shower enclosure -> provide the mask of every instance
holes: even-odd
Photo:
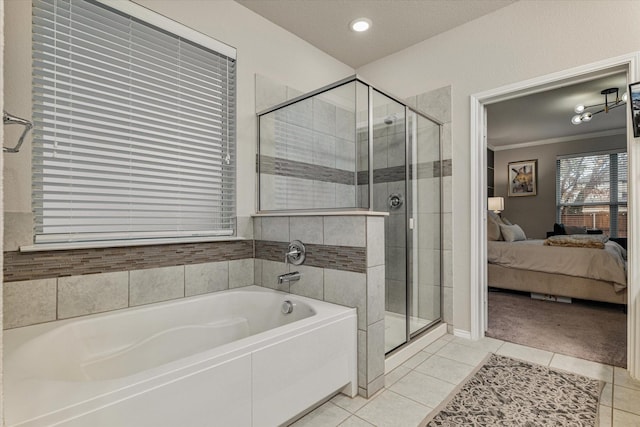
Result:
[[[263,212],[285,211],[364,210],[389,212],[385,222],[385,352],[390,352],[404,345],[418,334],[441,320],[441,124],[354,76],[271,108],[259,114],[258,175],[258,211]]]

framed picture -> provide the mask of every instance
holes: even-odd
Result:
[[[635,139],[636,138],[640,137],[640,82],[636,82],[629,85],[629,98],[631,101],[631,107],[630,109],[631,113],[632,125]]]
[[[508,197],[531,196],[535,196],[537,193],[537,159],[535,160],[528,160],[508,163]]]

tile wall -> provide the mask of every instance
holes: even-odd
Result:
[[[256,243],[255,275],[256,283],[266,287],[356,308],[358,312],[358,382],[360,395],[369,397],[384,386],[384,258],[384,216],[262,216],[254,218],[254,227]],[[307,249],[307,258],[302,266],[285,265],[283,256],[288,243],[293,240],[301,240]],[[277,284],[277,276],[290,271],[299,271],[302,275],[301,281]]]

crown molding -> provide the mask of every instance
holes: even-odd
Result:
[[[562,137],[552,138],[547,139],[500,146],[496,146],[489,144],[487,146],[494,151],[499,151],[536,146],[559,143],[596,138],[620,135],[626,135],[626,128],[610,130]]]

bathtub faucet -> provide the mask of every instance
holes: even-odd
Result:
[[[292,272],[284,274],[278,276],[277,281],[278,279],[278,284],[282,284],[285,282],[290,283],[288,282],[299,281],[301,277],[301,273],[296,271],[297,272]]]

